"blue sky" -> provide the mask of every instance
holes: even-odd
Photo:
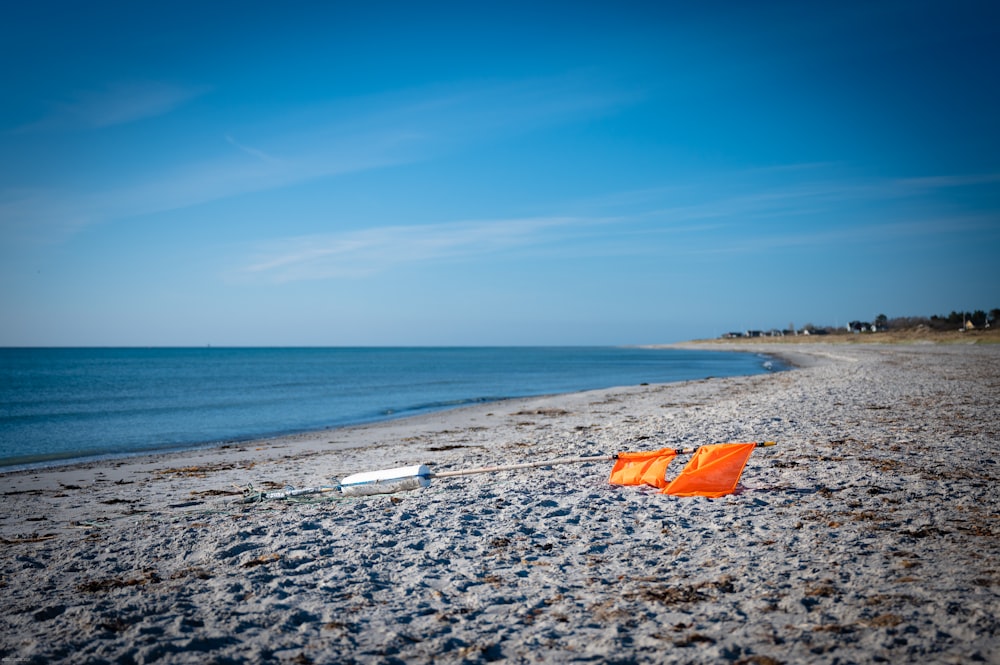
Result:
[[[14,3],[0,27],[0,345],[407,345],[642,344],[715,336],[730,330],[778,327],[1000,307],[1000,6],[992,2],[520,3]]]

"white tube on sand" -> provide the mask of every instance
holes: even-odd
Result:
[[[344,495],[353,496],[359,496],[379,494],[387,494],[430,486],[431,472],[425,464],[353,474],[344,478],[340,482],[341,491]]]

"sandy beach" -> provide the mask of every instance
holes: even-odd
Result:
[[[1000,663],[1000,465],[1000,345],[801,345],[785,348],[740,344],[739,350],[779,353],[798,365],[796,370],[756,376],[637,386],[493,403],[397,421],[204,450],[2,474],[0,662],[9,663],[460,663],[612,662],[663,663]],[[609,486],[610,461],[436,480],[426,489],[384,496],[244,504],[242,486],[269,489],[321,485],[355,472],[422,463],[437,471],[616,452],[776,439],[778,446],[754,451],[736,494],[719,499],[671,497],[647,488]],[[675,476],[685,460],[678,458],[667,473]]]

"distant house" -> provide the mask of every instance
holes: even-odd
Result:
[[[751,338],[760,337],[763,335],[762,331],[758,330],[749,330],[746,332],[746,336]]]
[[[847,324],[847,330],[854,333],[869,332],[876,332],[876,327],[869,322],[853,321]]]
[[[727,332],[721,336],[726,339],[741,338],[744,336],[742,332]]]

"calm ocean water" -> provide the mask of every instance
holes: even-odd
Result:
[[[0,467],[194,447],[375,421],[492,400],[608,387],[762,373],[767,359],[752,354],[664,349],[611,348],[312,348],[0,349]]]

